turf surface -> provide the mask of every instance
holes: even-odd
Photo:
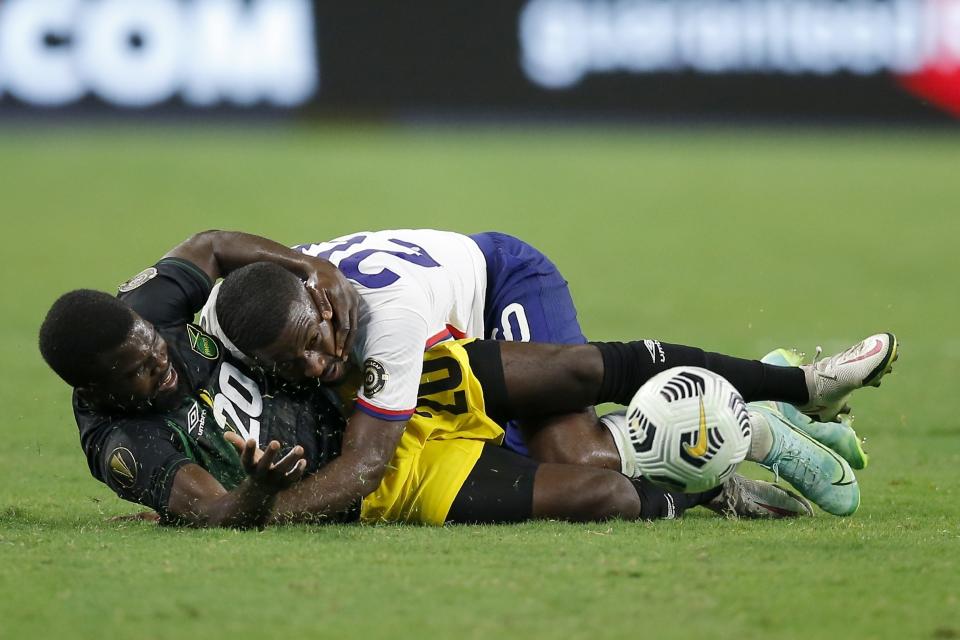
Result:
[[[770,131],[406,129],[154,130],[0,132],[0,204],[5,243],[2,274],[4,319],[0,329],[4,452],[0,470],[0,638],[473,637],[840,638],[960,638],[960,429],[953,404],[960,366],[957,322],[960,139],[954,134],[830,131]],[[495,229],[525,237],[554,258],[569,279],[587,333],[592,339],[654,337],[742,355],[758,355],[777,345],[834,350],[877,330],[893,329],[904,344],[894,377],[856,397],[857,428],[867,438],[872,465],[859,474],[864,502],[856,516],[773,523],[735,522],[693,513],[682,522],[577,524],[547,523],[499,527],[295,527],[258,532],[160,530],[148,524],[107,522],[107,517],[136,511],[90,477],[79,448],[66,388],[44,367],[35,347],[36,328],[56,294],[81,285],[111,289],[194,231],[209,228],[244,229],[293,244],[363,228],[439,226],[467,232]]]

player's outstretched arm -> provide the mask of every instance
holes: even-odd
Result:
[[[199,466],[194,464],[183,466],[176,474],[168,503],[168,512],[187,525],[201,527],[232,527],[243,528],[263,526],[269,519],[277,494],[299,481],[302,477],[306,464],[302,447],[296,446],[282,458],[278,460],[280,444],[273,440],[264,451],[259,451],[255,441],[244,442],[233,434],[228,434],[228,439],[241,451],[241,461],[248,476],[239,486],[229,492],[211,475]]]
[[[315,473],[280,493],[273,505],[272,522],[312,521],[334,516],[344,511],[375,490],[383,478],[404,431],[406,422],[380,420],[357,410],[351,417],[345,430],[341,455]]]
[[[359,296],[353,286],[333,264],[324,259],[306,255],[265,238],[240,232],[212,230],[195,234],[168,252],[165,256],[189,261],[204,271],[213,282],[236,269],[257,262],[271,262],[281,266],[305,280],[307,288],[323,318],[334,322],[336,355],[341,357],[349,351],[355,335],[359,302]]]

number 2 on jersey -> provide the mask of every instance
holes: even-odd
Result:
[[[401,276],[385,267],[376,273],[365,273],[360,271],[360,266],[363,260],[377,253],[390,255],[402,260],[422,267],[429,268],[441,266],[424,249],[416,244],[393,238],[388,241],[409,251],[374,248],[360,250],[340,260],[338,267],[345,276],[363,286],[372,289],[384,288],[396,282]],[[356,245],[361,245],[369,237],[365,235],[357,235],[324,251],[314,254],[310,249],[318,245],[301,245],[296,248],[305,253],[329,260],[331,255],[337,252],[347,251]]]

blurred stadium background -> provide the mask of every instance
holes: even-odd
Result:
[[[960,373],[960,340],[956,335],[960,169],[960,0],[504,0],[497,2],[312,2],[308,0],[0,0],[0,219],[4,224],[1,418],[6,449],[0,479],[0,638],[51,637],[448,637],[609,637],[960,638],[960,567],[957,560],[960,433],[953,402]],[[290,244],[322,240],[362,228],[423,227],[513,232],[546,251],[567,275],[588,336],[599,339],[657,337],[741,355],[758,355],[776,346],[838,348],[877,330],[895,329],[905,345],[895,377],[857,400],[858,425],[874,458],[860,477],[864,505],[853,518],[761,524],[694,515],[679,523],[447,528],[298,527],[264,532],[176,532],[106,518],[135,511],[89,477],[76,438],[67,391],[44,366],[35,347],[38,324],[55,296],[77,286],[110,290],[192,233],[207,228],[242,229]]]

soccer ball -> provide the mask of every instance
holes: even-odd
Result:
[[[748,411],[740,393],[723,377],[702,368],[684,366],[673,368],[658,374],[645,383],[635,395],[627,409],[627,425],[639,475],[655,483],[672,489],[690,493],[706,491],[720,484],[731,475],[748,452],[751,433]]]

